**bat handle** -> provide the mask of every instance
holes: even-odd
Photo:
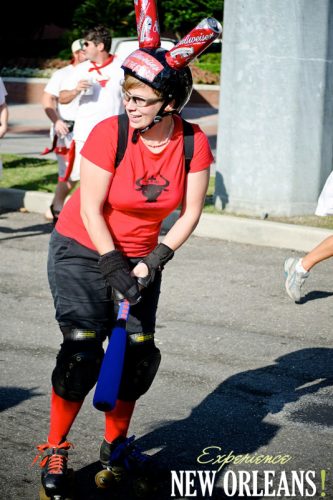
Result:
[[[119,302],[119,308],[117,318],[117,320],[122,320],[127,321],[129,313],[130,305],[128,301],[124,299]]]
[[[124,296],[122,293],[115,289],[113,289],[112,292],[114,301],[119,303],[119,309],[118,313],[117,320],[123,320],[127,321],[129,313],[129,309],[130,305],[127,299],[126,300]],[[140,290],[145,287],[140,284],[139,285],[139,290]]]
[[[117,317],[117,320],[122,320],[127,321],[129,313],[130,304],[129,303],[121,293],[115,289],[113,289],[113,297],[116,302],[118,302],[119,306]]]
[[[119,292],[119,291],[113,288],[112,291],[112,293],[114,301],[119,302],[124,301],[122,300],[126,300],[125,299],[124,295]]]

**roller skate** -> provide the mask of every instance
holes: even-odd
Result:
[[[95,481],[98,488],[106,489],[115,487],[125,480],[130,486],[135,496],[140,498],[152,496],[157,490],[157,472],[159,468],[154,459],[150,456],[141,452],[139,448],[134,443],[135,436],[128,438],[120,437],[111,443],[104,440],[101,446],[100,453],[100,459],[103,469],[95,475]]]
[[[40,463],[42,470],[41,478],[42,484],[39,496],[40,500],[45,500],[49,499],[56,500],[71,500],[73,497],[74,475],[74,471],[68,468],[68,449],[74,445],[66,441],[52,448],[47,442],[36,447],[40,452],[36,457],[35,462],[37,461],[40,455],[46,452]]]

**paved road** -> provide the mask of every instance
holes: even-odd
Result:
[[[197,458],[207,446],[216,446],[209,456],[233,451],[237,454],[291,455],[286,465],[233,465],[218,473],[212,498],[226,498],[220,491],[227,471],[259,471],[259,485],[266,470],[276,471],[275,488],[283,470],[290,481],[292,471],[314,471],[314,482],[317,489],[316,498],[321,494],[321,470],[327,471],[325,490],[330,499],[333,495],[332,467],[333,459],[333,362],[332,334],[333,270],[331,261],[320,264],[308,280],[304,304],[296,305],[284,294],[282,270],[286,250],[230,243],[219,240],[192,237],[168,265],[165,273],[158,320],[157,337],[163,358],[158,376],[151,390],[139,401],[130,431],[139,437],[140,445],[173,470],[215,470],[218,466],[197,463]],[[0,311],[2,359],[1,419],[2,455],[0,472],[1,498],[8,500],[32,500],[37,498],[39,483],[39,468],[30,466],[34,455],[34,446],[47,438],[50,375],[60,340],[47,283],[45,268],[50,227],[39,214],[3,213],[0,217]],[[77,445],[72,454],[72,462],[81,483],[79,500],[104,498],[95,491],[90,476],[95,467],[103,429],[103,416],[93,409],[89,395],[69,437]],[[156,499],[172,498],[169,481]],[[283,488],[277,498],[291,498]],[[131,500],[128,494],[120,496],[107,497]],[[296,490],[296,499],[305,497]],[[173,498],[182,498],[177,489]],[[255,498],[271,498],[263,494]]]

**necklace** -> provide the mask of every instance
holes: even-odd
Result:
[[[173,131],[174,125],[173,120],[172,120],[168,134],[166,139],[162,142],[157,145],[152,145],[146,142],[146,145],[150,148],[159,148],[169,143],[171,139],[171,136]],[[144,142],[148,140],[144,139],[141,135],[141,137],[144,141]]]

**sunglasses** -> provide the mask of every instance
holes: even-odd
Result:
[[[86,41],[84,42],[83,43],[84,47],[88,47],[90,44],[97,45],[92,41]]]
[[[125,91],[123,91],[123,97],[124,101],[129,102],[132,100],[137,107],[144,107],[160,102],[164,100],[163,98],[145,98],[138,96],[132,95]]]

